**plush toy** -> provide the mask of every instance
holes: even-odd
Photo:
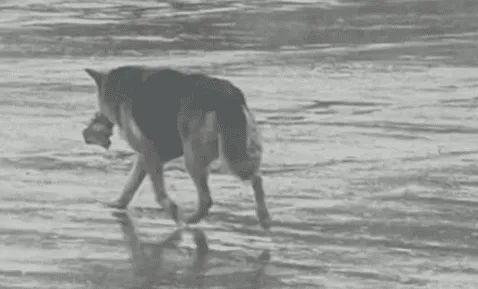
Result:
[[[108,120],[106,116],[98,112],[97,112],[94,117],[90,122],[88,126],[82,132],[85,143],[88,144],[98,145],[106,149],[110,147],[111,143],[110,138],[113,132],[113,124]]]

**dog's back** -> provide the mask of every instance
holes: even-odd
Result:
[[[214,112],[216,117],[222,142],[222,149],[227,160],[234,163],[247,156],[247,119],[248,108],[242,91],[228,81],[200,74],[188,74],[166,68],[152,68],[137,66],[123,66],[110,71],[103,92],[105,100],[116,98],[112,103],[117,106],[126,105],[131,111],[131,115],[135,123],[145,137],[153,142],[164,163],[183,154],[183,149],[180,131],[187,134],[187,130],[181,129],[187,126],[194,116],[202,118],[207,112]],[[121,107],[115,107],[117,122],[121,129]]]

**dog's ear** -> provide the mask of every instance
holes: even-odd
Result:
[[[96,70],[88,68],[87,69],[86,67],[85,72],[93,78],[95,82],[98,87],[101,87],[102,82],[104,78],[105,78],[107,74],[103,72]]]

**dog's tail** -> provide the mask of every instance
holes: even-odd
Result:
[[[237,162],[247,157],[247,143],[248,139],[247,132],[247,118],[245,112],[248,109],[245,100],[244,96],[241,90],[233,85],[227,82],[226,86],[222,94],[215,98],[214,110],[215,110],[222,141],[222,149],[226,159],[231,162]]]

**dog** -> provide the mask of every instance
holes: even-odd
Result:
[[[109,146],[109,129],[116,124],[122,137],[136,153],[135,159],[122,192],[118,198],[106,204],[112,208],[125,209],[147,175],[152,182],[156,200],[177,224],[183,224],[180,208],[169,196],[165,188],[163,167],[168,161],[184,156],[185,167],[196,188],[198,195],[198,203],[196,212],[186,220],[187,225],[197,223],[207,215],[213,203],[208,183],[209,167],[214,160],[221,157],[231,173],[253,189],[256,206],[256,212],[261,228],[270,229],[271,219],[266,204],[260,167],[262,158],[262,140],[254,116],[248,106],[243,92],[229,81],[199,73],[186,73],[172,68],[137,66],[130,65],[117,67],[106,71],[85,68],[86,73],[96,82],[99,112],[104,118],[98,116],[94,119],[102,120],[106,133],[106,138],[90,137],[95,120],[82,132],[86,143],[102,145],[106,150]],[[106,118],[111,125],[104,124]]]

